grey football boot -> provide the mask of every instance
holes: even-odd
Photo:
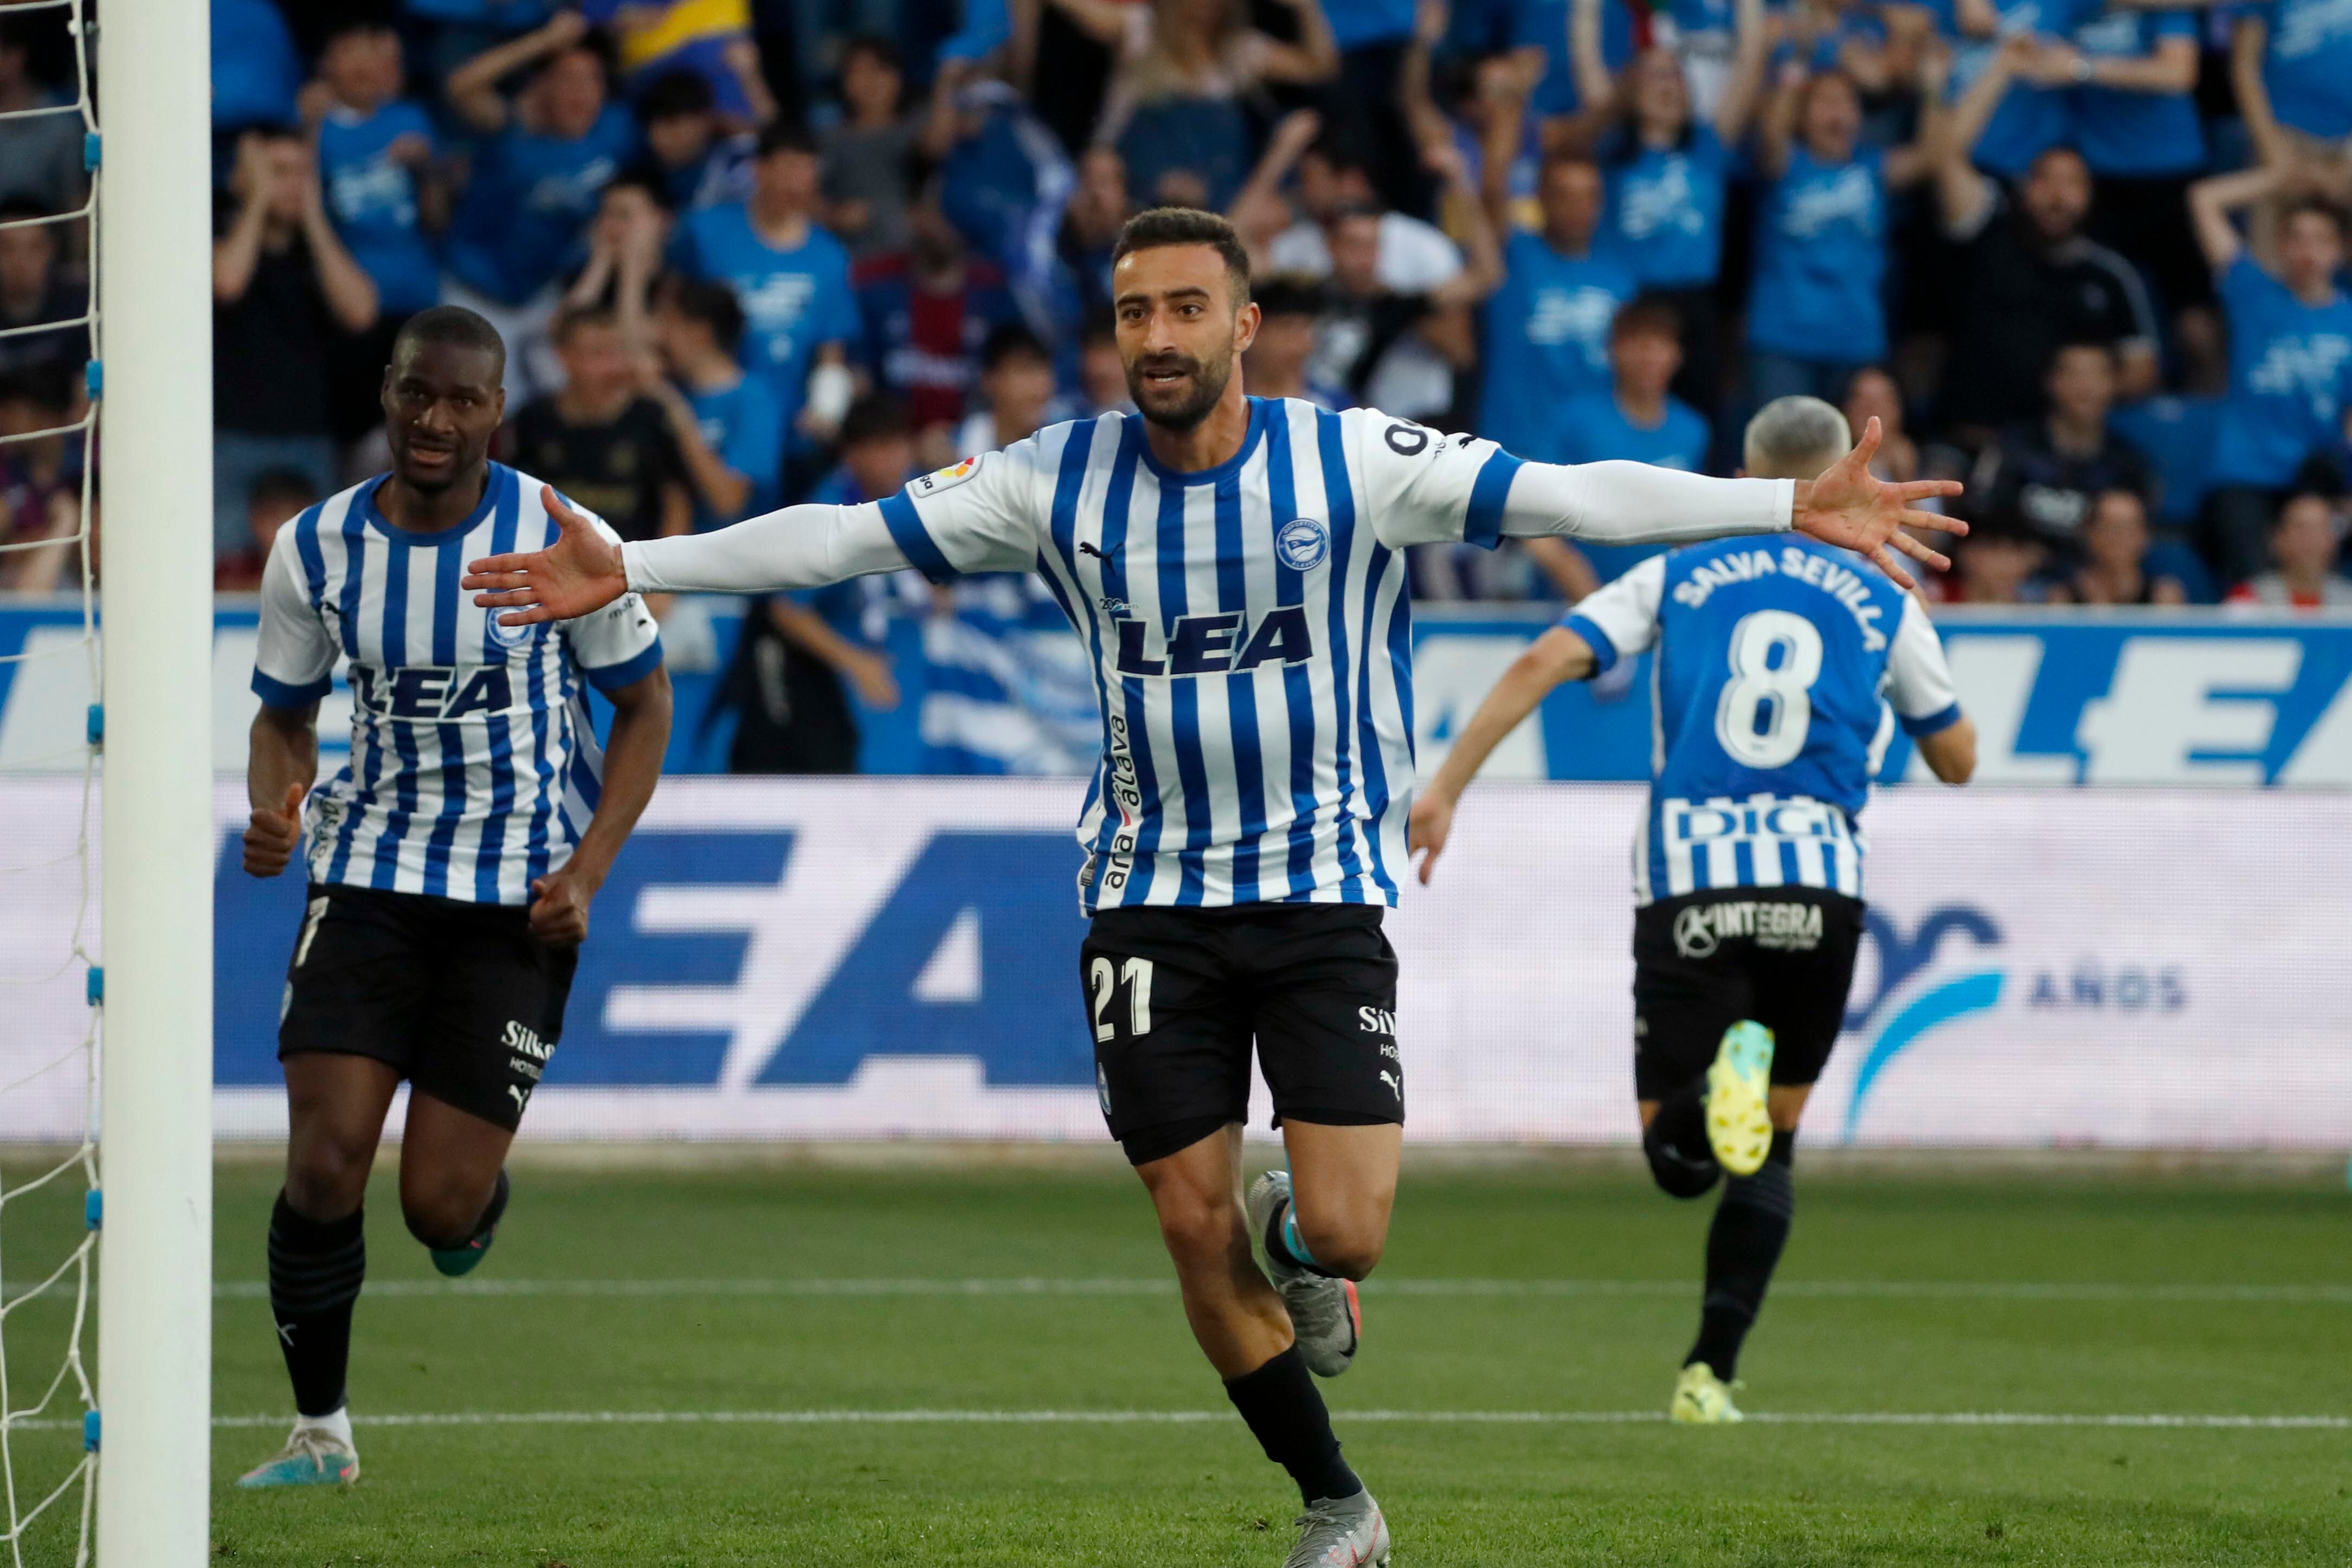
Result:
[[[1295,1521],[1301,1531],[1299,1542],[1283,1564],[1283,1568],[1388,1568],[1391,1559],[1391,1538],[1382,1512],[1368,1490],[1349,1498],[1318,1500],[1308,1504],[1305,1512]]]
[[[1248,1224],[1268,1275],[1287,1306],[1301,1355],[1310,1371],[1323,1377],[1335,1377],[1348,1370],[1360,1343],[1360,1314],[1356,1284],[1299,1266],[1267,1245],[1271,1228],[1292,1199],[1292,1185],[1288,1172],[1277,1169],[1262,1174],[1248,1192],[1246,1205]]]

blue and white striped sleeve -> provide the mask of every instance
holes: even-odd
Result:
[[[303,570],[297,559],[297,523],[280,528],[266,563],[260,588],[261,607],[252,688],[266,706],[286,710],[305,709],[329,694],[338,649],[307,589]]]
[[[908,561],[936,584],[966,573],[1028,570],[1036,561],[1042,535],[1036,482],[1040,470],[1040,441],[1053,435],[1049,431],[992,453],[971,455],[946,468],[919,477],[880,503],[883,520]],[[1060,426],[1065,439],[1079,427]]]
[[[1393,548],[1426,543],[1465,542],[1492,549],[1502,539],[1505,505],[1522,461],[1485,438],[1444,433],[1366,408],[1341,416],[1353,427],[1354,445],[1366,492],[1365,500],[1375,532],[1383,543]]]
[[[633,591],[586,615],[558,624],[572,655],[594,687],[608,694],[627,687],[645,678],[663,663],[663,651],[655,618],[639,593]],[[599,518],[589,517],[589,520],[610,542],[620,543],[618,535]]]
[[[1888,652],[1886,696],[1904,729],[1915,738],[1936,734],[1958,722],[1963,714],[1940,640],[1918,599],[1906,593],[1902,614]]]

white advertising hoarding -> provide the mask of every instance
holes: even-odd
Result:
[[[668,779],[597,904],[562,1041],[523,1126],[530,1138],[1102,1139],[1077,970],[1072,781]],[[2272,792],[1953,791],[1907,786],[1885,791],[1869,811],[1871,919],[1843,1039],[1808,1114],[1808,1142],[1895,1145],[2338,1148],[2352,1144],[2352,1006],[2338,937],[2352,885],[2352,797]],[[1403,966],[1399,1013],[1412,1137],[1425,1142],[1624,1143],[1632,1140],[1629,837],[1642,792],[1622,785],[1495,784],[1473,789],[1433,887],[1412,886],[1388,925]],[[89,1020],[72,942],[79,889],[77,781],[0,779],[0,860],[14,870],[0,912],[0,972],[9,1001],[0,1076],[0,1138],[74,1137],[83,1105],[74,1051]],[[274,1052],[278,995],[302,898],[297,883],[255,883],[235,863],[242,788],[225,781],[217,796],[216,1124],[226,1137],[278,1136],[284,1127]]]

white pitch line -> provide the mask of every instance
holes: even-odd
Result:
[[[661,1297],[1161,1297],[1174,1294],[1173,1281],[1157,1278],[1007,1278],[739,1279],[375,1281],[364,1287],[369,1299],[490,1297],[656,1298]],[[1787,1281],[1773,1283],[1775,1298],[2210,1303],[2352,1304],[2352,1285],[2136,1284],[2115,1282]],[[1360,1289],[1369,1295],[1439,1298],[1529,1298],[1684,1297],[1699,1288],[1696,1280],[1538,1280],[1403,1279],[1367,1281]],[[266,1299],[265,1281],[217,1282],[215,1295],[231,1299]]]
[[[1188,1426],[1232,1421],[1231,1410],[1028,1410],[918,1408],[896,1410],[835,1409],[691,1412],[631,1411],[467,1412],[353,1415],[354,1425],[364,1427],[426,1427],[740,1425],[746,1426]],[[2352,1415],[2098,1414],[1991,1411],[1905,1413],[1850,1412],[1794,1413],[1750,1412],[1749,1422],[1790,1426],[1843,1427],[2058,1427],[2217,1430],[2352,1430]],[[1660,1425],[1669,1419],[1662,1411],[1425,1411],[1388,1409],[1337,1412],[1339,1423],[1520,1426]],[[217,1416],[212,1419],[215,1428],[274,1428],[288,1423],[284,1414]],[[13,1423],[17,1430],[81,1430],[80,1420],[43,1418]]]

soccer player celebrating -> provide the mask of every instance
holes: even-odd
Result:
[[[263,704],[251,729],[245,870],[274,877],[301,854],[310,900],[293,946],[278,1041],[291,1113],[288,1173],[267,1237],[271,1306],[299,1415],[285,1450],[242,1479],[247,1488],[352,1482],[359,1470],[344,1396],[352,1320],[364,1271],[362,1199],[396,1085],[411,1082],[399,1176],[403,1217],[444,1275],[464,1275],[482,1259],[509,1198],[504,1159],[529,1098],[554,1050],[591,902],[656,784],[670,724],[671,698],[655,624],[635,593],[615,596],[593,615],[520,628],[499,624],[460,592],[461,564],[473,555],[551,542],[557,528],[541,483],[486,458],[503,411],[504,343],[479,315],[443,306],[413,316],[396,338],[381,393],[394,469],[310,508],[278,532],[265,570],[254,686]],[[352,699],[351,761],[317,789],[319,707],[338,657],[348,659]],[[593,685],[614,706],[609,753],[600,755],[584,698]],[[565,511],[566,524],[617,543],[603,523]]]
[[[1089,649],[1103,708],[1103,758],[1078,825],[1080,904],[1094,920],[1079,967],[1105,1117],[1151,1196],[1194,1334],[1267,1456],[1288,1469],[1307,1502],[1291,1565],[1385,1563],[1390,1534],[1380,1510],[1344,1460],[1310,1371],[1332,1376],[1350,1364],[1359,1330],[1352,1287],[1381,1256],[1398,1172],[1404,1075],[1394,1031],[1396,963],[1380,924],[1405,871],[1404,818],[1413,782],[1404,546],[1559,532],[1614,541],[1801,529],[1869,551],[1936,559],[1897,524],[1948,525],[1905,508],[1950,484],[1884,485],[1850,461],[1814,483],[1714,480],[1620,463],[1573,468],[1523,463],[1484,440],[1440,434],[1375,412],[1245,397],[1234,370],[1258,328],[1244,250],[1223,218],[1168,207],[1130,219],[1113,251],[1113,316],[1136,413],[1067,423],[922,478],[877,505],[791,508],[698,538],[614,545],[572,521],[553,549],[478,560],[466,581],[517,626],[591,613],[631,591],[772,591],[914,565],[929,575],[1036,570]],[[1290,1160],[1244,1195],[1239,1176],[1254,1040]]]
[[[1489,753],[1562,681],[1592,677],[1655,645],[1656,758],[1647,812],[1634,841],[1635,1078],[1645,1153],[1657,1185],[1674,1197],[1695,1198],[1725,1181],[1706,1247],[1701,1329],[1676,1381],[1669,1412],[1678,1422],[1740,1421],[1731,1396],[1737,1363],[1791,1227],[1793,1144],[1805,1102],[1840,1032],[1864,920],[1860,812],[1898,719],[1938,779],[1962,785],[1975,768],[1976,730],[1958,706],[1939,641],[1917,598],[1819,534],[1775,545],[1734,538],[1643,560],[1535,641],[1485,700],[1410,816],[1425,883],[1448,840],[1457,799]],[[1831,476],[1876,446],[1876,420],[1853,455],[1844,416],[1825,402],[1793,395],[1767,404],[1744,434],[1747,472],[1769,477]]]

